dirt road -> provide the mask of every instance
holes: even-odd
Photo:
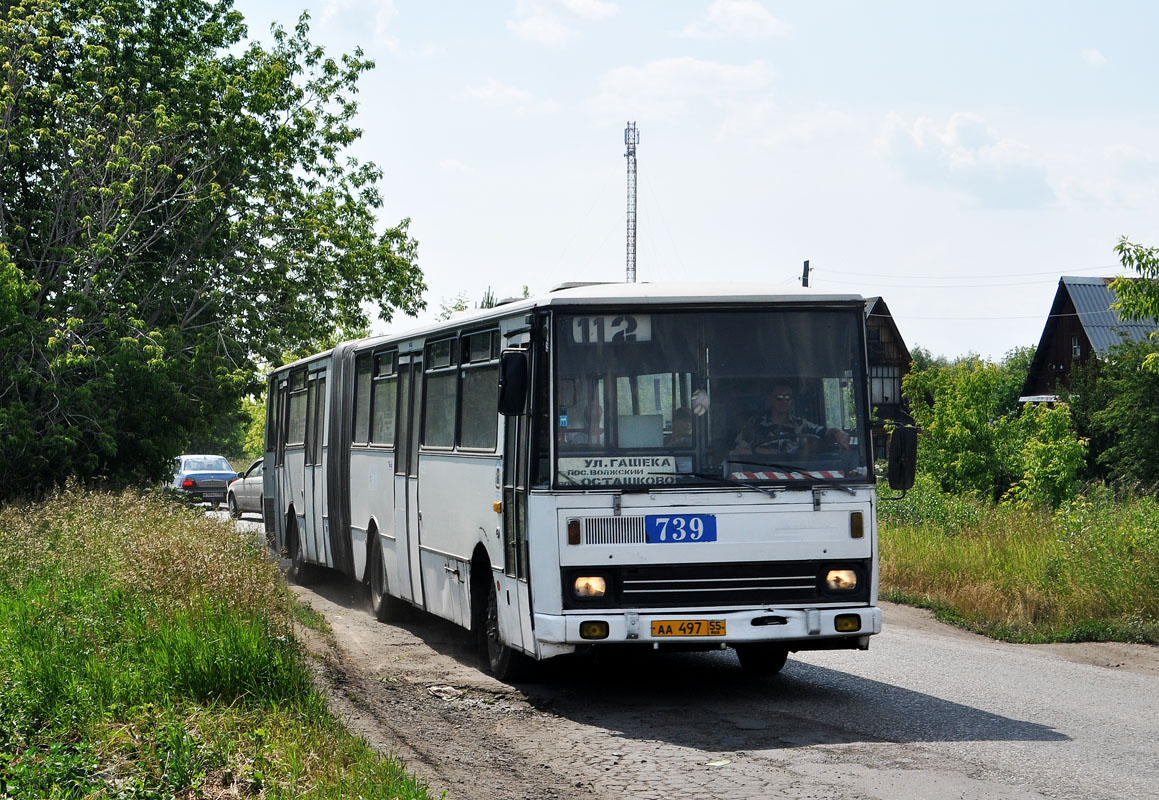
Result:
[[[370,615],[362,586],[331,575],[295,592],[330,621],[333,637],[304,633],[335,711],[373,745],[394,754],[448,798],[649,798],[700,797],[879,798],[1110,798],[1152,796],[1159,783],[1159,719],[1149,709],[1159,692],[1159,647],[1117,645],[1024,647],[997,643],[933,622],[925,612],[886,605],[886,629],[868,651],[796,654],[780,676],[757,680],[743,676],[731,651],[708,654],[653,654],[601,663],[581,659],[554,663],[535,683],[507,685],[482,672],[463,630],[425,614],[402,626],[381,625]]]

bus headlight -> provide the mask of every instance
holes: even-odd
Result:
[[[835,592],[843,592],[855,590],[857,586],[857,576],[854,570],[850,569],[835,569],[828,571],[826,578],[826,587],[828,591]]]
[[[601,576],[583,576],[575,578],[573,590],[574,595],[578,598],[594,598],[603,597],[606,593],[606,579]]]

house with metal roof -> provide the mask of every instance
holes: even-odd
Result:
[[[888,307],[882,297],[870,297],[865,299],[867,351],[870,380],[871,403],[874,414],[873,427],[875,458],[882,460],[886,458],[886,441],[885,426],[888,421],[910,424],[914,422],[901,395],[902,378],[909,372],[912,358]]]
[[[1123,320],[1111,307],[1116,301],[1116,296],[1110,284],[1115,278],[1062,276],[1023,388],[1020,402],[1051,402],[1057,399],[1060,388],[1069,388],[1072,368],[1092,357],[1103,357],[1116,345],[1124,341],[1142,342],[1159,328],[1159,321],[1151,319],[1137,321]]]

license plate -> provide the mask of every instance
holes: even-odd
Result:
[[[701,515],[645,515],[646,543],[685,543],[712,542],[717,540],[716,520],[714,515],[705,514]]]
[[[651,624],[651,632],[653,637],[713,637],[726,635],[726,622],[722,620],[653,620]]]

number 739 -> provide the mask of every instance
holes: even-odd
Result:
[[[654,543],[703,542],[716,540],[715,516],[711,515],[672,515],[668,516],[650,515],[646,519],[647,542]]]

